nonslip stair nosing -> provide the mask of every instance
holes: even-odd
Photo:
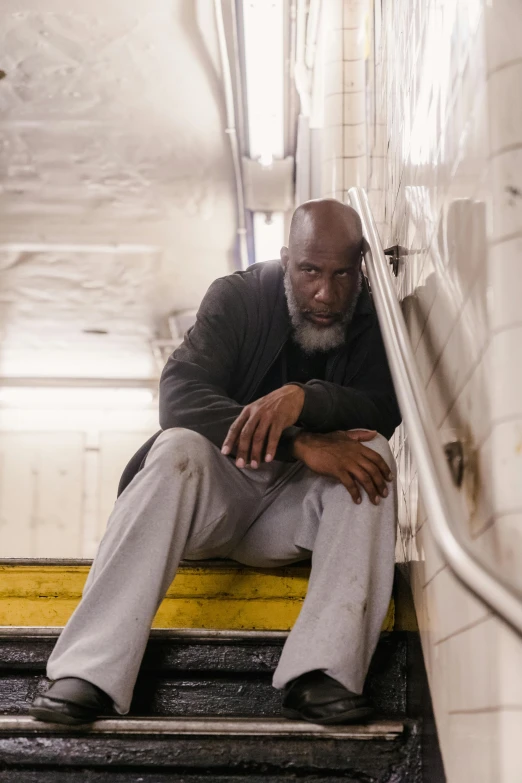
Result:
[[[279,567],[267,567],[247,566],[232,559],[222,558],[214,559],[198,560],[181,560],[178,569],[191,569],[195,567],[213,569],[233,569],[255,571],[265,571],[272,572],[280,569],[295,571],[305,568],[310,569],[310,560],[302,560]],[[91,567],[93,558],[0,558],[0,566],[66,567]]]
[[[287,639],[289,631],[254,630],[183,628],[153,628],[150,632],[150,638],[157,639],[198,641],[283,641]],[[63,630],[63,626],[0,626],[0,639],[43,637],[53,638],[59,636]]]
[[[348,725],[326,726],[304,722],[269,718],[170,718],[132,718],[102,719],[88,725],[74,727],[37,721],[29,716],[0,716],[0,736],[12,734],[60,735],[117,735],[121,737],[128,735],[195,736],[248,737],[262,736],[279,737],[309,737],[329,739],[362,740],[395,740],[404,732],[404,723],[400,721],[384,720],[358,725]]]

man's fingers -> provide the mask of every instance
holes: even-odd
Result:
[[[386,481],[381,471],[374,463],[362,456],[359,459],[360,466],[368,473],[374,484],[379,495],[384,498],[388,496],[389,492]]]
[[[362,499],[359,489],[356,483],[348,472],[343,472],[340,478],[341,481],[351,496],[354,503],[360,504]]]
[[[378,467],[384,477],[387,481],[391,481],[393,476],[391,471],[389,467],[383,457],[374,450],[364,446],[361,446],[361,453],[365,458],[369,460]]]
[[[250,462],[250,454],[252,439],[258,424],[258,418],[250,417],[243,427],[240,433],[236,453],[236,467],[243,468]]]
[[[349,467],[350,475],[364,488],[370,500],[374,505],[378,505],[380,502],[380,497],[375,485],[371,477],[361,465],[357,463],[355,463]]]
[[[270,420],[266,420],[260,419],[255,430],[251,441],[250,464],[251,468],[257,468],[262,462],[264,455],[264,449],[268,431],[270,424]]]
[[[273,461],[277,449],[282,432],[282,428],[278,424],[272,423],[270,430],[266,449],[265,460],[267,462]]]
[[[222,446],[221,453],[228,456],[232,450],[242,429],[249,417],[249,411],[245,408],[230,427]]]
[[[355,430],[345,431],[346,436],[351,439],[356,441],[361,442],[372,440],[377,435],[377,431],[373,430],[366,430],[359,429]]]

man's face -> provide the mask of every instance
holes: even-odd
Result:
[[[345,334],[345,328],[353,315],[362,281],[360,264],[361,260],[360,251],[337,253],[326,252],[312,246],[301,246],[289,252],[287,248],[283,248],[281,255],[283,266],[285,270],[285,288],[291,317],[297,340],[305,350],[328,350],[342,344]]]
[[[353,255],[349,258],[322,256],[318,253],[310,254],[304,252],[294,259],[289,256],[287,264],[283,263],[289,276],[297,305],[304,318],[320,328],[326,328],[342,320],[344,315],[348,312],[358,288],[360,273],[360,254]]]

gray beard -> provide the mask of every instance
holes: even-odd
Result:
[[[308,320],[299,309],[290,278],[287,268],[284,277],[284,284],[286,297],[293,330],[293,338],[305,353],[326,352],[339,347],[345,343],[346,329],[353,317],[362,286],[362,273],[360,274],[356,289],[347,309],[340,321],[327,327],[319,327]]]

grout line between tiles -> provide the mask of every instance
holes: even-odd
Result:
[[[509,152],[513,152],[522,149],[522,141],[520,142],[516,142],[511,144],[505,145],[494,150],[488,155],[488,160],[491,164],[497,157],[500,157],[505,154]]]
[[[518,712],[522,711],[522,705],[518,705],[499,705],[480,708],[476,708],[456,710],[448,710],[447,714],[452,715],[475,714],[493,713],[512,712]]]
[[[522,320],[516,321],[504,326],[500,327],[496,327],[490,330],[490,334],[495,336],[511,330],[517,329],[522,327]]]
[[[479,619],[467,624],[456,631],[442,638],[435,641],[434,646],[440,645],[457,636],[476,627],[481,624],[493,617],[491,611],[487,608],[487,613]],[[483,602],[475,596],[474,596],[481,604]],[[463,588],[466,592],[470,592],[467,588]]]
[[[476,540],[484,533],[494,525],[495,517],[494,513],[480,526],[481,527],[477,530],[470,531],[470,536],[472,541]]]
[[[446,562],[444,562],[432,575],[422,586],[424,590],[433,580],[434,580],[436,576],[442,572],[443,570],[447,569],[451,570]]]
[[[502,71],[510,68],[517,65],[522,65],[522,58],[518,57],[507,61],[493,68],[486,71],[486,80],[490,80],[490,77]]]

